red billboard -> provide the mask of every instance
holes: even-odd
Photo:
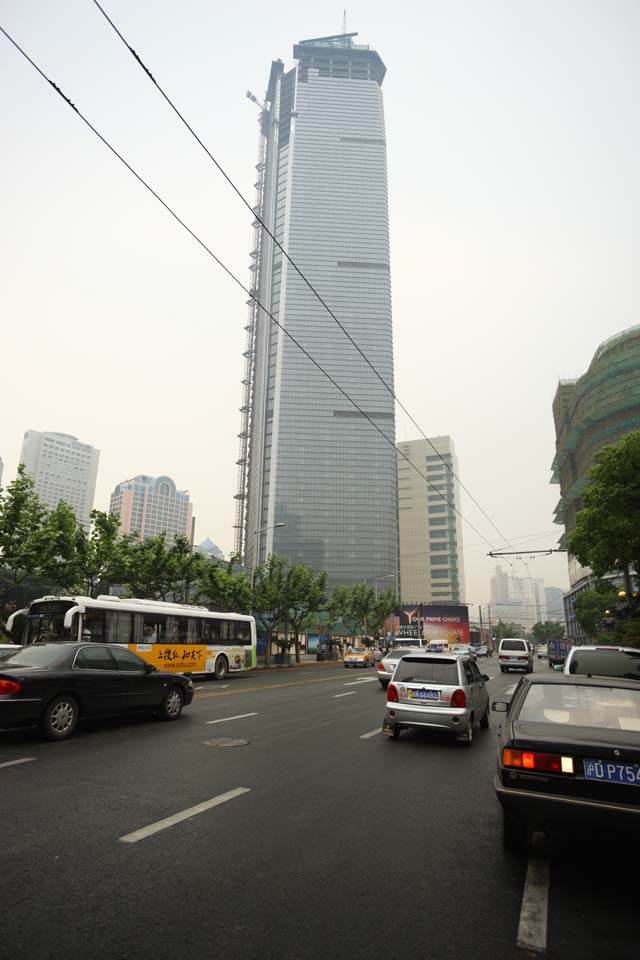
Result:
[[[402,607],[397,635],[399,637],[422,639],[425,644],[433,641],[442,640],[452,645],[470,643],[468,606],[459,604],[434,604],[424,603],[415,605],[406,605]]]

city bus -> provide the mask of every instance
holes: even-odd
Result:
[[[10,631],[16,617],[23,615],[27,618],[21,643],[28,644],[57,640],[104,642],[124,644],[150,664],[160,669],[191,674],[211,674],[216,679],[224,679],[227,673],[255,669],[257,644],[255,618],[243,614],[212,612],[201,606],[142,599],[125,599],[104,595],[95,599],[81,596],[46,596],[32,601],[29,607],[15,612],[8,618],[6,627]]]

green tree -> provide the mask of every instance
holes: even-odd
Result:
[[[345,586],[335,586],[327,606],[327,610],[330,620],[330,624],[329,628],[333,644],[334,634],[341,636],[347,634],[352,636],[355,632],[355,626],[352,615],[351,604],[351,591]]]
[[[45,528],[47,509],[36,493],[34,481],[26,473],[22,463],[18,468],[16,479],[0,492],[0,562],[4,570],[4,584],[0,598],[0,602],[4,602],[24,580],[34,575],[39,574],[43,555],[50,556],[50,531]]]
[[[401,607],[401,601],[394,591],[390,589],[382,592],[374,601],[373,608],[370,617],[370,625],[373,632],[380,636],[384,631],[385,624],[388,617],[400,611]]]
[[[368,634],[369,622],[375,610],[375,593],[374,589],[364,582],[353,584],[350,594],[350,610],[354,621],[362,628],[362,633],[368,646],[367,636]]]
[[[128,583],[133,595],[140,598],[165,600],[168,594],[172,592],[175,582],[175,565],[171,561],[164,531],[159,535],[148,537],[143,540],[133,538],[129,545],[126,561],[126,570],[122,581]]]
[[[590,638],[606,639],[607,632],[604,627],[603,621],[607,616],[606,610],[613,611],[618,601],[618,597],[616,589],[606,582],[600,582],[591,590],[585,590],[578,594],[575,603],[575,614],[579,624]]]
[[[293,630],[294,638],[296,662],[300,663],[300,632],[306,620],[321,609],[326,600],[326,590],[327,572],[321,572],[316,576],[313,570],[302,562],[291,566],[287,572],[285,585],[288,623]]]
[[[175,535],[171,545],[168,549],[168,554],[166,559],[167,567],[167,573],[171,581],[171,593],[175,602],[189,603],[192,598],[194,589],[205,563],[205,559],[200,553],[194,552],[190,541],[184,535]]]
[[[79,525],[76,529],[75,544],[78,587],[89,597],[95,597],[102,591],[106,591],[110,584],[128,582],[130,571],[132,542],[129,536],[121,536],[119,532],[120,519],[117,514],[108,514],[94,509],[91,514],[92,527],[89,534]]]
[[[560,623],[552,621],[546,621],[535,623],[532,629],[533,636],[537,642],[543,643],[551,639],[563,639],[564,635],[564,625]]]
[[[44,547],[42,552],[39,571],[41,576],[48,584],[50,592],[61,593],[71,591],[78,585],[80,569],[78,561],[77,544],[81,532],[74,511],[62,500],[56,507],[47,514],[43,523]]]
[[[286,633],[286,623],[288,608],[288,599],[286,587],[288,558],[273,554],[267,558],[265,563],[257,567],[254,572],[254,584],[252,606],[256,616],[262,624],[267,634],[267,645],[264,663],[268,664],[268,657],[270,652],[273,633],[279,626],[284,624]],[[279,645],[282,651],[288,649],[288,640],[285,636],[285,641],[279,641]]]
[[[523,626],[514,622],[504,622],[500,619],[492,628],[492,633],[496,638],[498,642],[503,638],[507,637],[514,638],[524,638],[526,631]]]
[[[251,608],[251,592],[249,583],[244,572],[235,569],[236,558],[232,557],[226,565],[215,558],[206,559],[199,570],[195,585],[195,595],[197,599],[204,600],[207,605],[218,611],[231,611],[241,613],[248,613]]]
[[[575,527],[568,537],[568,548],[583,565],[590,566],[597,576],[602,576],[609,571],[620,571],[624,575],[626,592],[631,598],[632,590],[630,567],[640,570],[640,430],[627,435],[615,445],[603,448],[595,455],[595,464],[590,473],[590,482],[582,497],[584,506],[577,514]]]

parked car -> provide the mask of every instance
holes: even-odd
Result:
[[[527,674],[533,672],[533,656],[531,648],[526,640],[518,638],[505,638],[500,641],[498,652],[499,661],[501,672],[507,672],[512,669],[524,670]]]
[[[193,682],[186,676],[158,670],[122,645],[98,643],[64,642],[50,642],[21,648],[0,663],[0,729],[37,725],[47,739],[61,740],[72,734],[80,719],[101,717],[148,711],[158,713],[164,720],[176,720],[193,698]]]
[[[458,740],[470,745],[476,725],[485,729],[489,727],[490,719],[489,699],[486,684],[488,677],[480,672],[473,658],[446,654],[406,655],[399,660],[391,682],[387,690],[387,701],[382,733],[396,740],[402,730],[414,728],[448,732],[455,735]]]
[[[383,689],[387,688],[395,670],[398,662],[403,656],[407,655],[416,654],[416,648],[404,648],[398,647],[389,651],[378,664],[377,668],[378,678]]]
[[[0,662],[10,656],[18,650],[21,649],[18,645],[10,643],[0,643]]]
[[[564,663],[563,672],[569,675],[586,675],[616,677],[640,681],[640,649],[605,645],[584,645],[571,648]]]
[[[347,668],[364,667],[364,668],[375,665],[374,653],[369,648],[363,647],[353,647],[344,657],[344,667]]]
[[[537,650],[537,659],[547,659],[548,649],[547,645],[538,645]]]
[[[497,797],[503,808],[503,836],[505,848],[515,851],[526,849],[530,833],[535,829],[550,833],[579,833],[584,841],[594,828],[619,829],[624,832],[640,832],[640,687],[635,680],[578,676],[540,674],[522,678],[510,702],[494,701],[492,709],[507,714],[500,731],[498,746],[498,772],[495,783]]]

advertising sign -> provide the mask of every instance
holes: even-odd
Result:
[[[149,644],[142,643],[129,645],[129,649],[160,670],[179,673],[186,672],[202,673],[214,671],[216,655],[219,651],[215,647],[208,648],[204,645],[190,645]],[[228,660],[230,671],[242,670],[244,666],[244,651],[242,647],[225,647],[223,651]]]
[[[414,605],[404,605],[400,614],[400,622],[397,632],[397,637],[408,638],[416,638],[424,640],[425,644],[438,640],[447,641],[451,646],[470,642],[468,606],[459,604],[433,604],[425,603]]]

